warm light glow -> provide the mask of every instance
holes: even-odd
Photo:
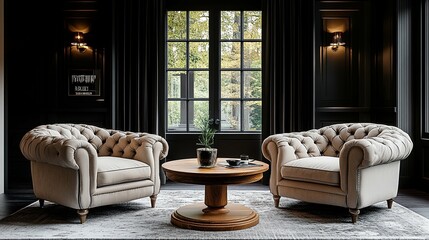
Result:
[[[345,43],[342,38],[343,34],[342,32],[335,32],[333,33],[332,42],[330,44],[332,48],[333,51],[336,51],[337,50],[339,46],[345,45]]]
[[[74,42],[71,42],[72,47],[73,46],[76,46],[77,50],[82,53],[85,52],[88,47],[87,44],[84,39],[84,34],[81,32],[76,32],[74,38]]]

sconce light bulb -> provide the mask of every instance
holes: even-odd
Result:
[[[343,33],[341,32],[334,32],[332,38],[332,43],[331,41],[330,45],[333,51],[337,51],[339,46],[345,45],[345,42],[343,42],[342,37]]]
[[[85,52],[88,47],[86,42],[84,42],[84,36],[82,32],[76,32],[74,37],[74,41],[72,42],[71,43],[72,46],[76,46],[76,49],[81,53]]]
[[[75,38],[77,42],[82,42],[84,38],[84,37],[82,32],[78,32],[75,34]]]

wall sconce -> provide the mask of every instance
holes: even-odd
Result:
[[[338,47],[346,44],[345,43],[344,41],[343,43],[343,32],[334,32],[332,38],[332,42],[330,43],[330,47],[331,45],[333,51],[337,51]]]
[[[73,41],[71,43],[72,46],[76,46],[76,49],[81,53],[85,52],[88,47],[86,41],[85,43],[84,34],[81,32],[76,32],[74,36]]]

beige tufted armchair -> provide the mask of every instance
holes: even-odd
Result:
[[[264,157],[271,161],[270,190],[273,195],[275,206],[279,206],[280,196],[288,197],[314,203],[327,204],[349,208],[352,218],[352,223],[356,222],[361,209],[381,201],[387,200],[388,208],[392,207],[393,198],[397,196],[399,180],[400,160],[407,158],[411,152],[413,144],[408,134],[397,127],[370,123],[349,123],[345,124],[337,124],[307,131],[272,135],[263,140],[262,149]]]
[[[25,134],[20,143],[21,152],[31,163],[31,170],[34,194],[39,200],[41,208],[46,200],[75,209],[77,209],[81,224],[86,221],[88,209],[100,206],[119,203],[150,196],[151,206],[155,206],[156,197],[160,190],[159,161],[167,156],[169,147],[165,139],[157,135],[145,133],[138,133],[107,129],[83,124],[50,124],[36,127]]]

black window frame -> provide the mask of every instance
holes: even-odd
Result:
[[[167,24],[168,11],[210,11],[209,24],[209,32],[217,32],[220,27],[220,14],[221,11],[262,11],[262,0],[250,0],[246,1],[240,0],[229,1],[223,0],[189,0],[185,1],[171,0],[166,0],[165,9],[165,21]],[[220,61],[211,61],[211,59],[220,59],[220,43],[224,41],[220,39],[220,34],[211,34],[209,38],[209,44],[210,48],[209,55],[209,78],[215,80],[209,82],[209,88],[213,90],[209,92],[209,102],[216,97],[217,101],[213,106],[209,106],[209,115],[215,119],[220,119],[220,105],[222,99],[220,95],[220,76],[221,72]],[[239,131],[230,131],[232,130],[218,132],[218,134],[241,134],[250,136],[252,135],[259,136],[262,132],[262,128],[258,131],[243,131],[243,119],[242,106],[241,110],[240,119],[241,126]],[[185,131],[168,131],[168,107],[166,105],[164,113],[165,123],[165,130],[166,134],[193,134],[199,132],[190,130],[188,124]],[[167,74],[167,56],[165,57],[165,86],[167,86],[168,77]],[[163,102],[167,104],[167,87],[165,89]],[[168,44],[167,29],[165,32],[165,43]],[[242,76],[243,75],[242,71],[246,69],[241,66],[237,71],[241,71]],[[241,43],[246,42],[252,42],[241,38]],[[219,124],[214,126],[218,131],[221,125]],[[212,54],[218,54],[218,56],[213,58]],[[245,98],[240,98],[242,104]],[[261,48],[263,43],[263,41],[261,38]],[[259,99],[253,99],[262,101],[262,97]],[[262,65],[260,69],[262,76]],[[241,86],[243,83],[243,77],[241,82]],[[241,58],[243,58],[243,54],[241,54]],[[258,69],[250,69],[254,71]],[[167,50],[165,53],[167,55]]]

